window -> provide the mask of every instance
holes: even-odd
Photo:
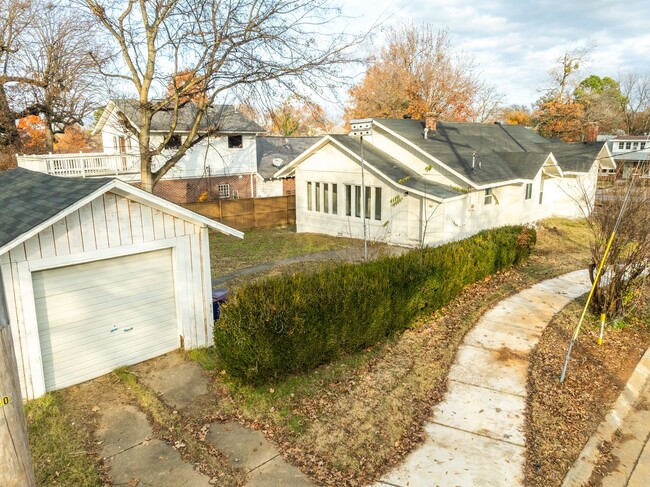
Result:
[[[320,211],[321,207],[321,187],[319,182],[315,183],[315,211]]]
[[[372,188],[368,187],[365,188],[365,194],[364,192],[365,199],[364,203],[365,217],[366,219],[370,219],[371,215],[371,202]]]
[[[351,185],[345,185],[346,199],[346,216],[351,216],[352,214],[352,196]]]
[[[640,149],[643,149],[641,150],[645,149],[646,142],[641,142],[640,145]]]
[[[544,179],[541,179],[540,184],[539,200],[539,204],[542,204],[543,200],[544,181]]]
[[[362,199],[361,192],[361,187],[359,186],[355,186],[355,216],[357,217],[361,217],[361,203]]]
[[[625,149],[631,149],[631,142],[626,142],[625,145]]]
[[[332,214],[336,215],[337,213],[338,201],[337,188],[337,184],[332,184]]]
[[[377,187],[376,189],[375,187],[375,219],[377,220],[381,220],[381,195],[382,191],[381,188]]]
[[[165,149],[176,149],[180,147],[181,145],[181,136],[176,134],[173,134],[170,138],[165,145]]]
[[[307,182],[307,208],[310,212],[312,209],[312,184],[311,182]]]
[[[619,142],[618,145],[618,149],[624,149],[624,142]]]
[[[632,148],[636,150],[637,148],[638,150],[638,142],[634,142],[632,146]]]
[[[243,147],[243,136],[241,135],[230,135],[232,136],[228,136],[228,148],[236,148],[238,149]]]
[[[218,190],[219,198],[229,198],[230,196],[230,185],[228,184],[219,184],[218,186]]]
[[[530,200],[532,197],[532,183],[527,183],[525,187],[525,200]]]
[[[329,187],[328,183],[324,183],[323,186],[323,212],[328,214],[329,210]]]
[[[492,188],[487,188],[486,190],[485,188],[484,199],[484,205],[488,205],[492,204],[493,200],[493,192]]]

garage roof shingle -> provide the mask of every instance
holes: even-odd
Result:
[[[21,168],[17,168],[0,173],[0,247],[4,246],[18,237],[51,218],[75,203],[94,192],[111,181],[111,178],[100,178],[92,179],[57,177]]]

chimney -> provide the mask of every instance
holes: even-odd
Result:
[[[425,122],[426,126],[430,131],[435,132],[436,130],[437,118],[436,114],[432,112],[429,112],[425,114]]]
[[[599,132],[599,127],[597,123],[593,122],[592,122],[587,125],[586,129],[585,140],[587,142],[596,142]]]

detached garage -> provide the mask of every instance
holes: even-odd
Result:
[[[133,364],[177,349],[207,346],[212,343],[212,310],[208,228],[239,237],[244,236],[241,232],[201,216],[115,179],[84,179],[55,177],[18,168],[0,174],[0,266],[9,312],[22,389],[23,397],[36,398],[48,391],[62,388],[100,376],[120,366]]]

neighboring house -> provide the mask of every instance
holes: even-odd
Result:
[[[257,196],[262,197],[295,194],[295,181],[293,177],[277,178],[273,177],[279,169],[285,166],[318,141],[322,137],[309,137],[257,136],[257,170],[259,180],[257,186]]]
[[[276,177],[295,176],[297,231],[322,233],[360,238],[363,234],[362,213],[364,207],[369,239],[404,245],[433,245],[466,237],[487,228],[510,224],[527,223],[555,215],[571,217],[581,216],[582,211],[577,202],[588,200],[593,204],[599,167],[614,168],[615,164],[606,145],[602,143],[568,143],[550,141],[521,126],[494,124],[427,122],[405,119],[377,119],[372,121],[372,135],[363,138],[364,182],[367,190],[362,192],[361,173],[361,149],[359,139],[343,135],[326,136],[276,173]]]
[[[618,167],[617,171],[617,177],[624,179],[628,179],[633,175],[643,178],[650,178],[650,136],[630,136],[620,135],[608,139],[609,148]]]
[[[193,202],[204,196],[211,199],[228,198],[247,198],[256,196],[256,184],[259,178],[257,171],[257,135],[266,132],[263,128],[240,112],[233,105],[213,105],[204,116],[199,132],[217,127],[219,131],[189,149],[183,157],[157,184],[154,190],[155,194],[176,203]],[[29,156],[18,156],[18,166],[53,175],[79,177],[115,176],[124,181],[137,186],[140,180],[140,162],[137,136],[124,127],[129,125],[138,131],[140,116],[138,104],[135,100],[110,100],[92,132],[101,135],[103,152],[87,154],[56,154]],[[189,103],[180,110],[177,128],[162,155],[154,159],[154,169],[161,166],[168,155],[184,141],[192,121],[195,105]],[[151,123],[151,145],[159,144],[170,127],[172,114],[168,112],[156,112]]]
[[[292,178],[274,179],[274,173],[315,142],[320,137],[260,137],[264,129],[230,105],[220,105],[211,107],[204,121],[204,127],[215,125],[219,127],[219,132],[191,148],[185,156],[159,181],[154,189],[155,194],[176,203],[196,202],[200,199],[223,199],[282,196],[295,193],[295,186]],[[124,181],[137,186],[140,179],[140,166],[137,137],[125,129],[122,117],[132,126],[138,128],[139,114],[137,103],[133,100],[110,100],[92,133],[101,135],[103,152],[86,154],[58,154],[27,156],[18,156],[18,166],[54,175],[78,177],[97,177],[113,175]],[[158,112],[152,120],[152,144],[158,144],[169,128],[171,114],[167,112]],[[171,149],[181,144],[191,122],[193,105],[189,104],[181,110],[178,133],[169,143]],[[164,158],[164,153],[158,160],[161,165]]]
[[[212,319],[211,278],[208,228],[242,238],[240,232],[138,189],[117,179],[101,178],[61,178],[19,168],[0,173],[0,266],[9,312],[22,389],[24,398],[36,398],[48,391],[79,383],[107,373],[117,367],[142,361],[181,347],[192,348],[211,345],[212,341]]]

